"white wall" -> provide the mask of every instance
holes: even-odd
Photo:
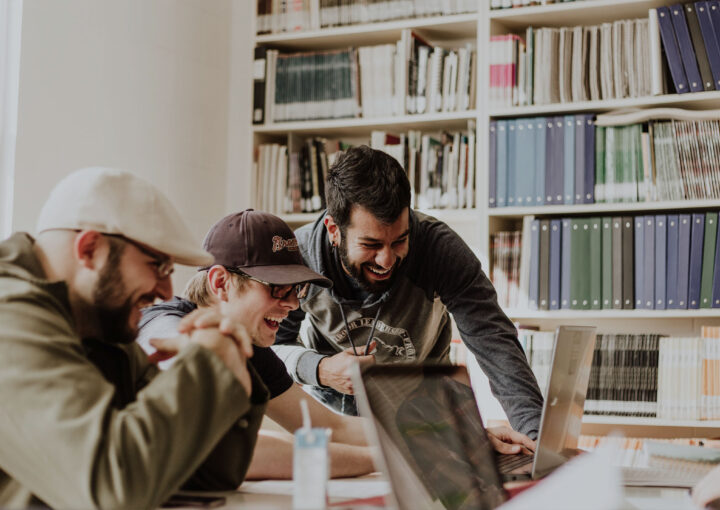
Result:
[[[208,227],[230,210],[245,206],[242,200],[228,205],[229,190],[228,158],[240,150],[227,142],[230,131],[250,146],[249,122],[251,94],[250,2],[225,0],[24,0],[13,220],[13,229],[32,231],[40,208],[55,182],[74,169],[97,164],[128,169],[146,177],[169,195],[200,242]],[[180,270],[176,283],[182,285],[190,270]],[[247,23],[247,27],[233,27],[233,22]]]

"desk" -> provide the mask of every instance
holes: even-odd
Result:
[[[221,493],[227,497],[227,504],[221,508],[243,510],[288,510],[292,508],[292,481],[264,481],[260,482],[245,482],[239,491],[230,493]],[[698,510],[692,503],[686,489],[627,487],[624,490],[624,503],[623,510]],[[331,480],[329,485],[330,505],[359,498],[365,498],[385,494],[389,491],[389,486],[378,473],[358,478]]]

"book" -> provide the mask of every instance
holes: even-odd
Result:
[[[267,49],[261,46],[257,46],[254,50],[253,75],[253,103],[252,124],[262,124],[265,120],[265,91],[266,81]]]
[[[687,305],[688,309],[699,309],[701,302],[701,293],[703,253],[703,245],[705,234],[705,214],[701,213],[694,213],[691,218],[691,232],[690,247],[689,270],[688,293]]]
[[[613,303],[612,283],[613,269],[612,218],[608,217],[603,217],[602,222],[602,268],[601,272],[602,276],[602,309],[613,309]]]
[[[666,304],[667,261],[667,223],[668,219],[666,215],[655,215],[655,299],[655,309],[666,309]]]
[[[634,233],[635,229],[634,224],[633,217],[622,217],[622,283],[623,309],[634,309],[634,259],[633,255],[634,241]]]
[[[709,2],[705,1],[697,1],[694,5],[706,53],[713,79],[715,89],[720,89],[720,48],[710,14]]]
[[[556,310],[560,309],[561,297],[561,283],[562,237],[562,223],[560,219],[553,219],[550,223],[550,240],[549,263],[549,310]]]
[[[642,216],[636,216],[634,219],[635,230],[634,235],[634,287],[635,308],[640,309],[644,308],[645,299],[644,294],[644,277],[645,273],[643,268],[643,264],[645,259],[644,250],[645,245],[644,238],[644,222]]]
[[[682,4],[670,5],[670,10],[673,27],[680,52],[682,63],[688,82],[688,87],[691,92],[698,92],[704,90],[702,77],[698,68],[698,64],[688,27],[684,9]]]
[[[689,214],[679,214],[678,235],[678,258],[677,269],[678,273],[677,280],[677,308],[684,309],[688,308],[689,265],[690,261],[691,236],[692,224],[692,216]]]
[[[589,240],[589,309],[602,309],[602,257],[603,253],[602,246],[602,219],[595,217],[588,220]]]
[[[704,90],[715,90],[714,81],[707,52],[698,17],[695,5],[689,3],[684,5],[686,18],[694,51],[696,58]]]
[[[489,127],[489,161],[488,170],[489,174],[488,193],[488,203],[489,207],[496,207],[497,205],[496,199],[497,193],[497,136],[496,132],[497,128],[497,121],[491,121]]]
[[[612,224],[613,231],[612,238],[612,279],[613,301],[613,309],[622,309],[623,307],[623,226],[623,217],[612,217]]]
[[[667,277],[666,282],[666,309],[678,309],[678,266],[679,248],[678,244],[679,240],[679,215],[667,215],[667,258],[666,273]]]
[[[535,310],[539,309],[539,289],[540,267],[540,220],[533,219],[530,228],[530,263],[528,289],[528,307]]]
[[[560,309],[570,309],[571,281],[571,266],[572,262],[571,241],[571,220],[568,218],[562,218],[561,249],[562,250],[561,257],[561,294]]]
[[[707,212],[705,216],[705,234],[703,244],[703,257],[702,262],[701,285],[700,308],[712,308],[712,302],[713,271],[715,263],[715,249],[717,237],[718,212],[712,212]]]
[[[539,265],[538,310],[549,310],[550,290],[549,286],[550,282],[550,220],[544,219],[540,221],[539,246]]]
[[[687,78],[681,57],[680,50],[675,34],[670,8],[666,7],[657,7],[658,23],[660,30],[662,45],[675,88],[676,93],[685,93],[690,91]]]

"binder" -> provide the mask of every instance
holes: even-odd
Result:
[[[612,281],[613,269],[612,251],[613,247],[612,242],[612,218],[605,216],[602,220],[602,309],[613,309]]]
[[[516,130],[519,119],[507,119],[507,193],[506,202],[508,207],[516,206],[517,182],[517,152],[517,137]]]
[[[263,124],[265,121],[265,101],[267,48],[260,46],[256,46],[254,50],[253,77],[253,103],[252,124]]]
[[[677,291],[678,283],[678,246],[679,234],[678,215],[667,215],[667,260],[666,273],[667,277],[666,282],[666,309],[678,309],[678,295]]]
[[[622,285],[623,309],[633,309],[634,305],[634,261],[633,257],[634,239],[634,222],[632,217],[622,217]]]
[[[547,130],[546,138],[545,171],[545,205],[558,205],[563,203],[563,116],[556,117],[548,117],[546,122]]]
[[[689,264],[690,260],[690,246],[691,240],[692,218],[690,214],[679,214],[678,237],[678,256],[677,297],[677,306],[681,309],[687,309],[688,305]]]
[[[515,176],[516,196],[515,203],[519,206],[529,206],[534,205],[535,195],[535,173],[534,169],[535,161],[535,123],[534,119],[525,118],[517,119],[516,126],[516,169]]]
[[[550,245],[549,262],[550,266],[549,283],[549,310],[558,310],[560,307],[561,265],[562,251],[561,247],[562,223],[560,219],[553,219],[550,223]]]
[[[696,213],[692,215],[689,271],[688,292],[687,305],[688,309],[699,309],[701,300],[701,285],[703,254],[703,248],[705,224],[705,215],[701,213]]]
[[[655,215],[655,309],[666,309],[666,281],[667,275],[666,271],[667,265],[667,223],[668,219],[666,215]]]
[[[655,309],[655,220],[654,216],[648,215],[643,218],[644,226],[644,232],[643,236],[644,242],[644,260],[642,268],[644,272],[643,281],[644,285],[643,294],[644,303],[642,308],[649,309]]]
[[[575,157],[574,168],[574,196],[573,203],[578,204],[582,204],[584,199],[586,183],[585,182],[585,166],[586,162],[585,145],[585,120],[583,115],[575,115],[574,120],[575,129],[574,138],[575,145],[574,152]]]
[[[561,267],[561,294],[560,309],[570,309],[570,303],[571,268],[571,222],[569,218],[562,218],[562,225],[561,242],[562,246]]]
[[[718,212],[707,212],[705,218],[705,235],[703,243],[703,253],[701,283],[701,291],[700,308],[712,308],[712,291],[715,248],[717,236],[717,232]]]
[[[699,17],[694,5],[690,3],[685,5],[685,13],[690,34],[700,74],[702,80],[703,90],[716,90],[710,66],[709,58],[699,23]]]
[[[540,233],[539,272],[538,308],[541,310],[549,310],[549,287],[550,265],[550,220],[540,220]]]
[[[539,302],[539,268],[540,220],[535,219],[531,222],[530,233],[530,273],[528,285],[528,304],[530,309],[537,310]]]
[[[644,277],[645,273],[643,268],[644,256],[644,220],[643,216],[637,216],[633,218],[635,227],[634,240],[634,287],[635,309],[640,309],[644,308],[645,299],[644,296]]]
[[[574,117],[571,115],[566,115],[563,119],[564,124],[563,137],[563,200],[561,203],[567,204],[574,204],[575,184],[575,132]]]
[[[676,38],[680,52],[682,63],[688,82],[688,87],[691,92],[699,92],[704,90],[702,78],[699,71],[697,61],[689,32],[684,10],[681,4],[670,6],[671,17]]]
[[[535,160],[534,164],[535,176],[535,205],[545,205],[546,162],[547,126],[547,120],[544,116],[535,120]]]
[[[588,114],[584,116],[585,126],[584,133],[585,137],[584,148],[585,161],[584,165],[585,173],[584,183],[585,187],[585,194],[582,202],[587,204],[595,202],[594,188],[595,182],[595,126],[594,115]]]
[[[496,163],[496,207],[507,207],[508,173],[508,132],[507,134],[508,121],[503,119],[496,121],[496,136],[497,140]]]
[[[680,49],[677,42],[669,7],[657,7],[657,12],[662,44],[675,88],[676,92],[681,94],[689,92],[688,82],[680,55]]]
[[[612,238],[612,277],[613,309],[623,309],[623,251],[622,247],[623,243],[623,219],[620,217],[612,217],[612,227],[613,231]]]
[[[590,243],[589,273],[590,273],[590,290],[589,309],[602,309],[602,223],[601,219],[596,217],[588,220]]]
[[[715,89],[720,89],[720,46],[714,30],[710,14],[709,2],[705,1],[695,2],[695,9],[707,56],[714,83]]]
[[[570,288],[571,304],[571,309],[590,309],[590,272],[588,267],[588,263],[590,259],[590,227],[588,219],[571,219],[571,272],[570,276],[571,280]]]
[[[497,122],[493,120],[489,125],[489,166],[488,170],[489,174],[489,181],[488,190],[489,194],[488,203],[489,207],[493,208],[497,206],[496,200],[497,190],[497,131]]]

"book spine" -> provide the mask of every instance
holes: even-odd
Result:
[[[675,88],[677,93],[684,93],[689,92],[688,82],[681,58],[680,51],[673,26],[672,18],[669,7],[657,7],[657,12],[662,44]]]
[[[550,244],[549,263],[550,267],[549,284],[549,310],[558,310],[560,307],[561,282],[562,234],[562,222],[558,219],[553,219],[550,224]]]
[[[488,203],[489,207],[493,208],[497,206],[496,198],[497,194],[497,142],[497,121],[491,121],[489,127],[489,179],[488,194],[489,192]]]
[[[623,309],[623,219],[620,217],[613,217],[612,220],[612,281],[613,309]]]
[[[677,292],[678,282],[678,246],[679,234],[678,215],[667,215],[667,260],[666,273],[667,277],[666,282],[666,309],[678,309],[678,296]]]
[[[700,308],[711,308],[712,304],[713,269],[715,264],[715,249],[717,237],[717,232],[718,212],[707,212],[705,218],[705,235],[703,243],[703,254],[701,284],[701,291]]]
[[[590,290],[589,308],[594,309],[602,309],[602,303],[602,222],[601,218],[590,218],[588,221],[590,236],[590,256],[589,260],[590,264],[589,270]]]
[[[687,22],[695,55],[697,59],[698,66],[704,90],[715,90],[715,86],[707,50],[704,41],[695,5],[689,3],[684,5]]]
[[[561,244],[562,242],[561,279],[561,294],[560,309],[570,309],[571,282],[570,271],[572,262],[571,247],[571,220],[568,218],[563,218],[562,223]]]
[[[539,279],[540,239],[540,220],[536,220],[531,221],[530,232],[530,272],[528,286],[529,290],[528,294],[528,304],[529,308],[535,310],[539,308]]]
[[[697,213],[692,215],[690,251],[689,277],[688,288],[688,309],[699,309],[701,301],[702,266],[703,258],[703,245],[705,234],[705,215],[701,213]]]
[[[704,90],[703,83],[698,66],[697,60],[691,39],[683,7],[681,4],[670,6],[671,17],[676,38],[680,52],[682,63],[688,82],[688,87],[691,92],[699,92]]]
[[[549,310],[549,301],[550,253],[550,220],[540,220],[540,244],[539,267],[539,287],[538,308],[541,310]]]
[[[634,287],[635,309],[640,309],[644,308],[645,299],[644,296],[644,272],[643,268],[644,256],[644,224],[642,216],[637,216],[633,218],[635,227],[634,238],[634,265],[635,269],[634,274]]]
[[[644,232],[643,236],[644,242],[644,262],[639,270],[644,271],[643,281],[644,285],[643,294],[644,304],[643,308],[648,309],[655,309],[655,220],[654,216],[649,215],[642,218],[644,225]]]
[[[678,242],[678,264],[677,293],[677,300],[678,308],[683,309],[688,309],[689,263],[690,265],[690,249],[691,241],[692,219],[691,214],[681,214],[679,217]]]
[[[632,217],[622,217],[622,283],[623,309],[632,309],[634,306],[634,260],[633,256],[634,238],[634,222]]]
[[[612,255],[612,218],[605,216],[602,220],[602,309],[613,309],[612,283],[613,262]]]

